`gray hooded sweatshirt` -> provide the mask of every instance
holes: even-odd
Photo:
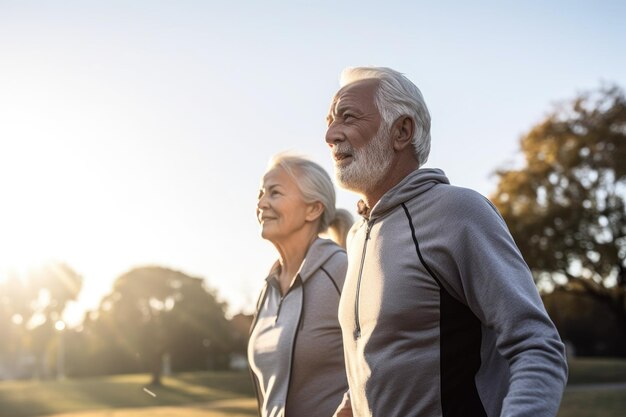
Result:
[[[260,296],[252,327],[248,350],[248,355],[261,417],[331,417],[347,388],[341,332],[337,316],[338,305],[347,267],[347,257],[345,251],[332,241],[318,238],[310,247],[295,279],[287,293],[282,297],[277,279],[280,265],[276,263],[266,280],[266,284]]]
[[[418,169],[386,193],[361,221],[354,225],[348,253],[349,266],[339,308],[339,317],[342,328],[351,401],[354,415],[383,417],[518,416],[546,417],[556,415],[566,380],[567,370],[563,344],[541,301],[530,272],[499,213],[485,197],[471,190],[451,186],[443,171],[436,169]]]

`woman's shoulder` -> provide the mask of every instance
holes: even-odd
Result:
[[[320,267],[321,272],[328,275],[337,286],[341,288],[345,279],[348,263],[347,253],[343,248],[332,241],[329,241],[325,248],[325,258]]]
[[[340,246],[332,240],[319,238],[318,240],[320,243],[320,250],[318,254],[323,260],[323,265],[334,266],[340,266],[347,263],[347,254],[345,249]]]

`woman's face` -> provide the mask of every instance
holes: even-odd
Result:
[[[273,242],[278,242],[288,238],[304,228],[309,221],[311,204],[304,203],[301,193],[294,179],[282,167],[275,167],[266,173],[262,180],[257,203],[257,218],[261,226],[261,234],[263,238]]]

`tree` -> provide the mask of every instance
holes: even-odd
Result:
[[[570,291],[584,292],[603,302],[610,308],[619,328],[626,332],[626,99],[622,90],[616,86],[604,86],[595,91],[582,93],[572,101],[560,105],[520,140],[525,162],[523,168],[502,170],[497,173],[499,182],[492,200],[501,212],[541,288],[560,288]]]
[[[4,276],[0,276],[0,335],[2,335],[2,343],[0,343],[0,378],[7,377],[21,376],[21,372],[17,369],[17,365],[19,358],[25,339],[25,329],[23,324],[24,318],[27,314],[28,307],[28,303],[25,297],[25,291],[23,282],[14,271],[10,271]]]
[[[148,371],[152,374],[152,384],[160,385],[164,357],[171,358],[172,368],[177,370],[204,369],[218,366],[223,363],[231,348],[231,337],[227,321],[224,315],[224,305],[218,302],[214,294],[206,289],[201,278],[192,277],[178,271],[156,266],[148,266],[134,269],[120,276],[115,282],[112,292],[103,299],[97,313],[85,321],[85,331],[89,340],[84,341],[90,352],[98,358],[102,369],[95,369],[95,373],[110,373]]]
[[[613,357],[622,355],[626,348],[626,336],[617,324],[607,304],[591,297],[585,292],[558,289],[542,296],[542,300],[547,311],[557,328],[563,340],[568,341],[568,354],[575,356],[606,356]]]
[[[69,301],[77,298],[82,285],[82,277],[66,264],[58,262],[48,262],[21,273],[11,271],[4,282],[0,283],[0,333],[7,335],[7,343],[0,351],[14,364],[18,361],[20,354],[26,351],[33,352],[37,361],[37,373],[40,377],[49,375],[51,370],[49,366],[45,366],[45,356],[49,354],[55,338],[54,326],[57,321],[61,320],[64,309]],[[14,374],[20,370],[13,370]]]
[[[50,262],[32,269],[28,274],[27,289],[28,298],[32,300],[30,304],[30,317],[26,323],[31,341],[31,349],[38,361],[38,375],[48,376],[50,372],[50,366],[45,359],[50,354],[49,350],[54,341],[58,341],[55,329],[56,323],[62,319],[63,312],[69,301],[76,299],[82,287],[82,277],[66,264],[58,262]],[[61,370],[56,369],[57,376]],[[55,356],[61,353],[55,351]]]

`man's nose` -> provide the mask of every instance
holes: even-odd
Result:
[[[328,128],[325,136],[325,140],[326,142],[331,148],[338,143],[343,141],[344,139],[339,130],[334,123],[331,123]]]

